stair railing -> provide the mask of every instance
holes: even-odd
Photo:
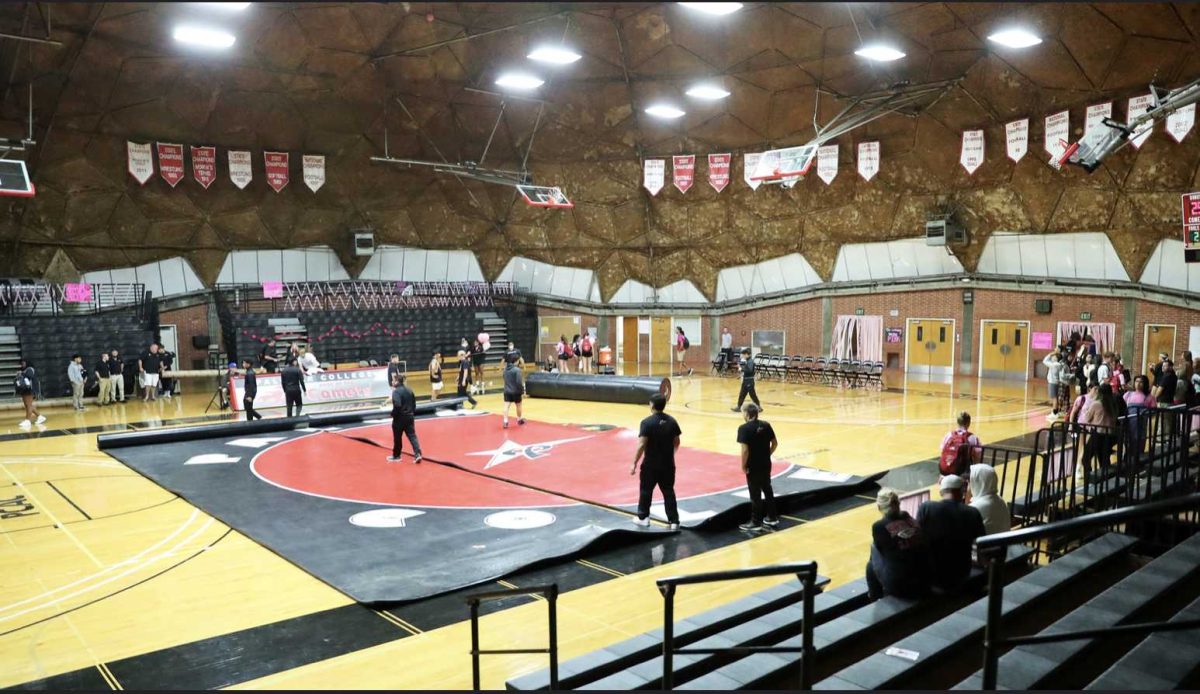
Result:
[[[466,601],[470,609],[472,673],[473,691],[481,691],[480,655],[517,654],[549,654],[549,690],[558,690],[558,661],[557,616],[556,602],[559,592],[557,584],[550,584],[528,587],[497,590],[473,594],[466,597]],[[481,649],[479,635],[479,609],[482,602],[520,595],[540,595],[545,598],[548,608],[548,647],[539,649]]]

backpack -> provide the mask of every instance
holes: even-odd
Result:
[[[685,350],[689,348],[690,348],[690,342],[686,336],[684,336],[683,341],[683,347]]]
[[[565,344],[563,353],[566,358],[571,358],[575,356],[573,348],[570,344]]]
[[[24,372],[20,372],[14,379],[13,384],[15,392],[19,394],[26,394],[32,392],[32,381],[26,376]]]
[[[952,474],[961,476],[969,469],[970,447],[968,443],[971,433],[967,431],[957,430],[952,433],[942,449],[939,461],[939,470],[942,475],[948,475]]]

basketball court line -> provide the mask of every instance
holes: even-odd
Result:
[[[61,529],[66,537],[74,544],[99,568],[103,569],[105,565],[100,561],[64,523],[57,518],[47,505],[41,502],[7,467],[4,463],[0,462],[0,467],[13,482],[18,487],[24,492],[25,496],[46,514],[50,519],[56,528]],[[0,617],[0,623],[5,619]],[[1,612],[7,608],[0,608]]]

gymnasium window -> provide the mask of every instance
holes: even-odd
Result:
[[[923,326],[919,325],[917,326],[916,341],[923,341]]]
[[[946,340],[946,329],[944,325],[939,328],[939,342],[944,343]]]
[[[991,338],[991,344],[995,345],[998,344],[998,329],[993,327]]]
[[[1014,346],[1021,346],[1021,329],[1017,328],[1014,332]]]

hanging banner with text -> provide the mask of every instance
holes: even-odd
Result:
[[[819,146],[817,154],[817,176],[827,185],[831,184],[838,172],[838,144]]]
[[[644,180],[643,184],[646,190],[653,196],[657,195],[663,187],[665,182],[665,160],[659,159],[648,159],[644,161]]]
[[[719,193],[727,186],[730,180],[731,154],[708,154],[708,179],[711,186]]]
[[[865,180],[870,181],[878,172],[880,168],[880,145],[879,141],[859,143],[858,148],[857,168],[859,173]]]
[[[672,157],[673,163],[673,181],[676,188],[682,193],[686,193],[692,186],[694,181],[695,163],[695,155],[680,155]]]
[[[1146,113],[1153,105],[1153,98],[1151,94],[1129,98],[1127,109],[1127,123],[1132,123],[1134,119]],[[1139,149],[1152,133],[1154,121],[1150,120],[1130,134],[1130,142],[1134,147]]]
[[[1166,131],[1177,143],[1181,142],[1191,130],[1195,122],[1196,104],[1193,103],[1183,107],[1172,113],[1166,119]]]
[[[308,374],[305,379],[304,405],[311,405],[350,401],[377,400],[381,402],[390,396],[391,389],[387,379],[387,367],[351,369]],[[254,401],[255,410],[285,406],[286,402],[281,384],[281,374],[257,374],[257,395]],[[230,404],[235,411],[241,411],[244,391],[244,376],[230,378]]]
[[[229,169],[231,181],[240,189],[244,189],[252,180],[252,153],[249,151],[238,151],[230,150],[228,153]]]
[[[1029,134],[1029,119],[1026,118],[1007,123],[1005,127],[1006,133],[1006,146],[1007,156],[1014,162],[1018,162],[1027,154]]]
[[[761,184],[761,180],[753,180],[751,177],[756,169],[762,155],[761,153],[744,153],[743,175],[744,180],[752,190],[756,190]]]
[[[289,164],[289,154],[285,152],[272,152],[264,151],[265,177],[269,186],[278,193],[288,184],[290,179]]]
[[[303,179],[306,186],[315,193],[322,187],[325,181],[325,157],[322,155],[302,155],[302,161]]]
[[[185,177],[183,145],[178,144],[156,143],[160,176],[173,188]]]
[[[154,173],[154,166],[151,146],[149,143],[139,144],[127,141],[127,155],[128,159],[127,170],[141,185],[145,185]]]
[[[960,163],[969,175],[973,174],[984,161],[984,131],[980,129],[963,131],[960,158]]]
[[[1112,102],[1106,102],[1086,107],[1083,139],[1086,138],[1091,131],[1098,126],[1103,126],[1103,118],[1111,118],[1112,112]]]
[[[192,166],[194,179],[207,190],[216,178],[216,147],[201,147],[191,146],[191,152]]]
[[[1069,133],[1069,111],[1065,110],[1056,114],[1044,118],[1044,149],[1055,160],[1061,159],[1068,147]]]

